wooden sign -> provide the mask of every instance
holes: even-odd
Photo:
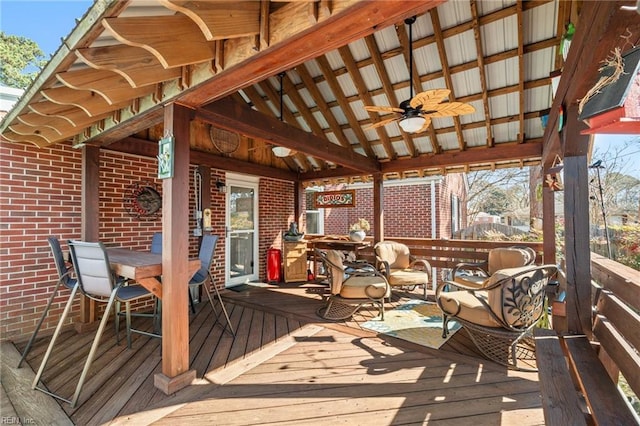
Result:
[[[336,191],[318,192],[314,194],[314,208],[343,207],[355,207],[355,190],[345,190],[343,191]]]

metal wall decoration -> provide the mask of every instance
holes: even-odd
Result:
[[[355,190],[344,190],[342,191],[336,191],[318,192],[314,194],[314,208],[342,207],[355,207]]]
[[[125,191],[124,201],[124,207],[128,214],[140,220],[147,219],[153,220],[158,218],[162,207],[162,199],[154,184],[150,182],[140,182],[129,186]]]
[[[238,149],[239,145],[239,135],[226,130],[210,126],[209,136],[212,143],[215,148],[219,151],[224,154],[230,154],[234,152]]]

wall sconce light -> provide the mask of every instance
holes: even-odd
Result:
[[[226,193],[226,187],[225,183],[217,179],[216,183],[216,187],[219,193]]]

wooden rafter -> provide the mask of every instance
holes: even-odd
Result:
[[[304,65],[300,65],[296,70],[316,104],[318,111],[320,111],[329,124],[329,129],[333,134],[336,139],[345,148],[350,147],[350,143],[344,133],[316,85],[316,84]]]
[[[344,93],[341,88],[337,80],[333,74],[331,67],[326,57],[322,56],[315,59],[324,74],[327,82],[338,104],[341,106],[342,110],[346,117],[349,124],[366,155],[371,158],[375,158],[375,154],[371,147],[371,146],[356,118],[349,104],[345,99]]]
[[[139,47],[124,45],[113,45],[100,47],[80,49],[76,50],[76,55],[85,63],[89,66],[95,69],[115,72],[123,77],[129,83],[131,87],[140,87],[165,81],[175,79],[181,76],[181,70],[179,67],[167,69],[163,67],[158,59],[147,50]]]
[[[433,9],[429,13],[434,31],[435,38],[442,68],[442,75],[445,81],[446,86],[450,90],[449,101],[452,102],[456,101],[455,91],[448,63],[448,60],[444,43],[444,37],[442,33],[439,16],[437,9]],[[462,131],[459,116],[452,116],[460,150],[466,149],[466,145]]]
[[[365,39],[371,58],[382,83],[382,88],[388,100],[391,105],[399,105],[399,103],[391,82],[385,68],[384,61],[378,47],[374,37],[370,35],[364,38]],[[416,148],[412,140],[405,132],[401,132],[401,135],[404,142],[405,146],[411,157],[415,157],[417,153]],[[396,152],[392,152],[389,158],[394,158]],[[374,118],[380,117],[377,114]]]
[[[212,45],[205,37],[195,22],[186,16],[180,14],[171,16],[142,17],[108,18],[103,21],[103,25],[112,32],[115,38],[123,44],[143,48],[151,53],[159,60],[163,67],[168,68],[183,66],[212,60],[214,56]]]
[[[523,10],[522,0],[518,0],[516,4],[516,11],[518,34],[518,56],[519,80],[518,84],[519,100],[519,127],[518,142],[523,143],[525,139],[525,122],[524,117],[526,104],[525,99],[524,81],[525,77],[524,50],[524,39]]]
[[[117,104],[137,98],[148,95],[154,92],[155,88],[153,85],[145,86],[137,88],[132,88],[126,80],[119,75],[113,72],[89,68],[58,73],[56,76],[58,80],[66,86],[73,89],[80,90],[90,90],[100,95],[110,104]]]
[[[482,46],[482,33],[480,30],[480,26],[476,0],[471,0],[470,3],[472,17],[473,29],[476,47],[477,63],[477,67],[479,72],[482,91],[482,102],[484,110],[484,114],[487,118],[485,121],[485,126],[487,137],[487,147],[493,146],[493,140],[491,124],[489,117],[489,102],[487,80],[485,68],[484,52]]]
[[[365,105],[373,105],[373,100],[371,96],[354,58],[348,46],[344,46],[338,49],[340,55],[357,90],[359,98]],[[377,126],[376,131],[381,142],[385,153],[385,157],[394,159],[395,153],[385,129]],[[379,121],[379,115],[375,113],[369,113],[370,117],[373,117],[374,121]]]

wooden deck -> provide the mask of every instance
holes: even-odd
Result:
[[[51,419],[67,416],[74,424],[183,424],[190,423],[219,424],[316,424],[325,421],[353,424],[445,424],[449,425],[544,424],[537,374],[511,371],[478,357],[464,330],[458,331],[439,351],[392,338],[382,339],[359,325],[376,314],[366,310],[344,323],[326,323],[314,314],[321,305],[324,286],[315,284],[251,287],[243,292],[225,291],[224,295],[237,335],[235,340],[214,323],[210,306],[202,302],[190,322],[191,365],[197,372],[197,383],[170,396],[165,395],[153,386],[153,375],[160,371],[160,340],[137,335],[131,350],[116,344],[112,326],[107,330],[76,409],[65,403],[41,402],[45,394],[30,389],[33,372],[26,366],[19,370],[14,368],[24,343],[2,345],[2,416],[15,416],[25,424],[51,424]],[[68,397],[72,394],[94,333],[77,334],[70,330],[63,333],[43,378],[50,390]],[[36,344],[27,360],[34,371],[39,365],[49,340],[43,336]],[[395,293],[389,309],[421,293],[417,289],[415,294]]]

